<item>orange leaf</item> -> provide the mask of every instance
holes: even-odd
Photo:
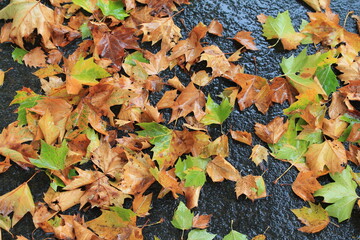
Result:
[[[234,36],[236,37],[232,38],[241,44],[247,49],[254,50],[258,50],[255,43],[254,44],[254,39],[251,35],[252,32],[240,31]]]
[[[284,124],[282,119],[284,118],[276,116],[270,123],[266,125],[264,125],[257,123],[255,125],[255,134],[262,140],[267,143],[269,143],[273,144],[278,142],[283,134],[287,131],[288,126],[288,122],[287,120]]]
[[[240,177],[240,175],[237,169],[235,168],[227,161],[222,157],[218,156],[213,159],[213,160],[209,162],[206,168],[206,171],[209,176],[212,180],[214,182],[221,182],[225,179],[227,179],[233,181],[237,181]]]
[[[208,226],[211,219],[212,215],[202,215],[196,214],[198,215],[195,215],[193,219],[193,223],[192,227],[195,228],[202,229],[206,229]]]
[[[251,146],[252,144],[252,135],[249,133],[245,131],[236,131],[230,130],[231,136],[234,140],[244,143]]]
[[[214,19],[215,20],[212,20],[208,27],[208,32],[215,35],[220,36],[222,36],[223,28],[222,24],[218,21]]]
[[[321,184],[317,181],[315,173],[311,171],[308,171],[304,172],[300,172],[295,180],[292,185],[292,189],[295,193],[297,195],[305,201],[309,201],[314,202],[314,198],[312,194],[316,191],[322,188]]]

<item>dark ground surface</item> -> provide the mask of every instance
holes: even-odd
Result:
[[[360,212],[358,208],[354,209],[351,219],[336,226],[336,219],[331,220],[334,224],[329,224],[327,228],[318,234],[308,234],[297,231],[301,224],[289,209],[300,208],[308,204],[292,193],[290,184],[295,180],[297,173],[295,169],[290,170],[275,186],[272,182],[288,168],[289,164],[270,158],[266,165],[268,170],[264,173],[250,161],[251,147],[230,140],[230,155],[228,159],[243,175],[252,174],[259,175],[263,174],[267,188],[268,197],[252,202],[244,197],[236,198],[234,190],[234,183],[228,181],[214,184],[209,178],[201,192],[199,207],[195,208],[196,213],[213,214],[208,231],[219,235],[214,239],[220,239],[230,231],[230,224],[233,220],[233,229],[247,235],[251,238],[266,231],[266,235],[268,240],[285,239],[330,239],[334,240],[351,239],[360,239]],[[278,48],[267,49],[273,42],[267,42],[261,35],[261,24],[256,21],[256,16],[261,13],[272,16],[276,16],[278,12],[289,10],[295,27],[299,27],[302,19],[307,19],[306,12],[312,11],[299,1],[243,0],[224,0],[220,1],[206,0],[198,0],[189,5],[184,7],[184,11],[176,19],[183,18],[188,31],[199,22],[209,24],[213,18],[220,20],[224,27],[224,37],[209,37],[204,40],[217,45],[225,52],[233,52],[240,47],[228,38],[233,37],[239,30],[252,31],[257,45],[260,50],[246,53],[239,63],[245,67],[245,72],[258,75],[270,79],[281,74],[279,64],[283,56],[288,57],[292,54],[296,54],[300,51],[284,51]],[[17,106],[8,106],[16,92],[24,86],[29,87],[36,92],[41,93],[39,81],[30,73],[36,69],[30,69],[13,61],[11,57],[13,46],[6,44],[0,44],[1,54],[0,69],[5,70],[11,67],[15,68],[6,74],[5,83],[0,89],[0,130],[16,119],[16,115],[12,113]],[[174,228],[170,223],[174,210],[181,199],[175,200],[168,194],[165,198],[153,201],[153,208],[150,212],[150,222],[157,222],[161,217],[165,219],[164,223],[144,228],[145,239],[153,239],[154,234],[163,240],[180,239],[181,231]],[[252,107],[242,112],[235,110],[224,124],[224,129],[243,130],[253,132],[254,122],[267,123],[277,115],[281,115],[283,106],[273,106],[265,116]],[[14,164],[8,171],[0,175],[0,196],[10,191],[28,179],[33,174],[33,170],[24,171]],[[27,215],[15,227],[12,231],[15,235],[23,235],[30,239],[43,239],[49,236],[34,228],[31,221],[31,216]],[[340,15],[342,25],[346,15],[350,10],[360,15],[360,1],[356,0],[340,1],[332,1],[332,10]],[[29,184],[36,202],[41,199],[43,193],[47,190],[49,182],[46,174],[38,174]],[[217,79],[204,89],[205,94],[217,95],[226,87],[232,85],[227,80]],[[348,30],[355,32],[355,23],[350,17],[345,25]],[[177,76],[185,82],[189,82],[189,77],[181,72],[176,72]],[[214,138],[220,135],[220,129],[214,128],[210,132]],[[254,144],[263,143],[253,134]],[[166,81],[173,73],[166,73],[162,75]],[[3,232],[3,239],[12,239],[9,234]],[[150,190],[159,191],[159,186],[153,186]],[[94,217],[99,213],[95,212],[85,216]],[[0,1],[0,8],[6,5],[6,1]],[[71,209],[67,214],[76,213]],[[154,96],[154,103],[159,96]],[[178,20],[178,26],[183,27]],[[322,183],[329,180],[324,178]],[[186,36],[185,29],[182,36]],[[145,222],[147,218],[140,221]]]

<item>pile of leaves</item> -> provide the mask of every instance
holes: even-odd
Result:
[[[360,205],[356,191],[360,183],[360,174],[353,171],[351,166],[360,165],[360,113],[352,104],[360,99],[360,36],[339,26],[339,17],[331,11],[328,1],[305,0],[316,11],[309,13],[309,22],[304,21],[299,32],[295,31],[288,12],[279,13],[277,17],[259,15],[258,19],[263,27],[263,37],[276,40],[286,50],[297,49],[299,45],[316,45],[317,52],[309,55],[306,48],[298,55],[283,59],[280,65],[284,74],[271,80],[244,73],[244,68],[236,63],[244,51],[256,51],[257,47],[250,32],[240,31],[232,38],[244,47],[227,57],[220,48],[201,41],[208,34],[222,36],[222,24],[215,20],[208,26],[200,23],[184,38],[173,19],[179,5],[190,4],[189,0],[50,0],[51,7],[35,0],[12,0],[0,13],[0,18],[8,20],[1,29],[1,42],[12,42],[18,46],[13,53],[14,60],[39,69],[34,74],[40,79],[44,94],[40,95],[27,88],[18,91],[11,104],[18,104],[17,119],[0,133],[0,154],[6,158],[0,164],[0,173],[5,172],[14,163],[25,169],[35,168],[46,173],[51,183],[41,202],[34,203],[28,181],[0,197],[0,228],[9,231],[27,212],[31,214],[35,227],[54,235],[58,239],[143,239],[141,226],[137,226],[137,219],[148,216],[154,194],[147,191],[155,181],[162,186],[158,199],[170,193],[175,198],[185,196],[186,205],[181,201],[171,223],[176,229],[189,230],[187,239],[213,239],[216,235],[206,231],[212,215],[195,215],[190,211],[198,205],[201,189],[207,180],[214,182],[234,181],[236,197],[244,195],[253,201],[267,196],[265,183],[262,176],[244,175],[227,161],[229,154],[228,137],[253,147],[251,161],[263,168],[269,153],[266,147],[252,144],[252,132],[230,130],[214,140],[208,130],[211,126],[223,124],[234,109],[242,111],[253,105],[264,115],[274,103],[289,103],[282,117],[276,117],[266,125],[255,123],[254,132],[269,148],[273,157],[289,163],[298,169],[298,175],[292,186],[293,191],[311,206],[291,210],[306,225],[298,230],[309,233],[319,232],[329,224],[331,216],[337,218],[339,222],[349,219],[355,204]],[[234,83],[217,96],[206,96],[201,89],[216,78]],[[178,67],[191,76],[191,82],[185,85],[180,78],[162,79],[158,74]],[[100,208],[101,216],[85,222],[83,215],[90,208]],[[233,230],[223,239],[248,239],[245,235]],[[160,46],[155,53],[141,48],[141,41]],[[78,48],[67,56],[60,50],[75,41]],[[328,174],[334,181],[322,186],[317,179]],[[79,215],[65,215],[64,211],[78,205]],[[161,94],[161,99],[153,105],[148,97],[154,93]],[[194,65],[206,62],[206,70],[195,71]],[[315,203],[315,197],[321,197],[328,207]],[[124,202],[131,200],[131,208],[124,208]],[[252,239],[266,239],[265,235],[261,234]]]

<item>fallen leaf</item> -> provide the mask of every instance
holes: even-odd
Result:
[[[300,209],[291,209],[292,212],[298,217],[300,221],[306,225],[298,229],[300,231],[308,233],[314,233],[319,232],[322,230],[329,224],[330,220],[328,216],[328,214],[326,210],[324,210],[320,204],[317,205],[310,202],[309,201],[310,208],[306,207],[304,207]]]
[[[256,199],[263,198],[267,196],[266,193],[265,184],[263,179],[262,176],[258,176],[248,175],[247,176],[237,179],[235,190],[237,198],[241,195],[245,193],[246,197],[253,201]]]
[[[222,157],[218,156],[213,159],[213,160],[209,162],[206,168],[206,171],[209,176],[212,180],[214,182],[221,182],[225,179],[231,180],[232,181],[236,181],[240,178],[240,174],[236,168],[234,167],[227,161]]]
[[[261,165],[263,161],[267,161],[268,157],[268,150],[264,147],[260,145],[256,145],[252,148],[252,152],[250,157],[251,159],[256,165],[257,167],[260,163]]]
[[[314,202],[315,200],[313,196],[313,193],[323,187],[320,184],[317,180],[317,176],[314,172],[310,171],[305,171],[307,172],[300,172],[295,180],[292,185],[292,189],[295,193],[297,195],[305,201],[309,201]]]
[[[13,212],[11,223],[11,227],[15,227],[13,226],[28,212],[34,215],[35,207],[31,191],[27,183],[27,181],[16,188],[9,192],[1,196],[0,197],[0,214],[3,216],[7,216]]]
[[[231,136],[234,140],[244,143],[251,146],[252,144],[252,136],[249,132],[243,131],[236,131],[230,130]]]
[[[177,228],[182,230],[186,230],[192,228],[193,221],[194,217],[194,214],[187,208],[183,202],[179,202],[179,204],[173,216],[173,218],[171,222],[173,226]]]
[[[202,229],[206,229],[208,227],[210,220],[212,216],[213,215],[200,215],[198,214],[194,216],[192,223],[192,227],[195,228]]]
[[[215,35],[220,36],[222,36],[223,28],[222,24],[218,21],[214,19],[213,19],[209,25],[208,28],[208,32]]]
[[[251,35],[252,32],[240,31],[232,38],[241,44],[247,49],[252,50],[258,50],[255,43],[254,44],[254,39]]]
[[[289,122],[287,120],[284,124],[283,119],[284,118],[276,116],[271,122],[270,121],[267,125],[263,125],[259,123],[255,123],[255,134],[262,140],[267,143],[269,143],[273,144],[278,142],[282,136],[287,130]]]

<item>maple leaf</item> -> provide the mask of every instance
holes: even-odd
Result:
[[[191,230],[188,235],[188,240],[211,240],[215,238],[216,236],[216,234],[209,233],[205,230],[201,230],[195,229],[193,230]]]
[[[8,216],[12,211],[13,213],[11,224],[12,228],[27,212],[34,214],[35,206],[31,192],[27,182],[26,182],[9,192],[1,196],[0,197],[0,214],[3,216]]]
[[[211,46],[204,47],[203,50],[204,51],[201,55],[200,61],[206,61],[207,63],[207,67],[213,68],[212,69],[212,78],[215,78],[221,76],[227,72],[230,68],[230,66],[231,66],[229,62],[226,58],[224,53],[216,46],[215,45],[211,45]]]
[[[300,208],[302,209],[291,209],[292,212],[298,217],[300,221],[306,225],[298,229],[300,231],[308,233],[314,233],[319,232],[322,230],[329,224],[330,220],[328,216],[328,213],[322,208],[320,204],[317,205],[310,202],[309,201],[310,208],[306,207]]]
[[[314,196],[320,196],[324,197],[324,202],[333,203],[324,209],[329,213],[330,216],[338,218],[338,221],[341,222],[345,220],[350,218],[353,207],[355,203],[359,197],[356,193],[357,184],[352,178],[352,170],[349,165],[340,173],[331,173],[330,175],[334,182],[324,185],[322,189],[318,190],[314,193]]]
[[[13,50],[12,55],[12,57],[14,61],[18,62],[19,64],[23,64],[23,61],[22,61],[24,57],[28,52],[28,51],[17,47]]]
[[[50,36],[52,31],[52,27],[55,22],[54,15],[54,11],[41,3],[35,0],[12,0],[7,6],[0,11],[0,19],[13,19],[10,32],[9,39],[15,43],[22,48],[24,47],[23,37],[29,37],[33,32],[36,29],[38,33],[42,36],[42,41],[46,48],[55,48],[54,44],[50,40]]]
[[[175,3],[179,5],[182,4],[188,4],[190,3],[189,0],[164,0],[160,1],[156,0],[146,0],[147,3],[150,8],[154,9],[153,12],[162,15],[168,15],[172,12],[176,11],[177,9]]]
[[[233,107],[230,103],[228,99],[228,98],[223,99],[223,100],[220,105],[216,104],[212,99],[210,95],[209,94],[206,104],[206,108],[204,117],[200,120],[200,122],[206,125],[217,124],[222,124],[229,116],[231,112]]]
[[[344,167],[343,166],[347,161],[346,152],[344,147],[339,141],[335,140],[333,141],[327,140],[320,144],[314,144],[310,145],[306,154],[306,161],[311,170],[315,171],[315,172],[323,170],[325,165],[329,169],[331,173],[343,171]]]
[[[29,160],[29,157],[37,157],[37,154],[33,148],[29,145],[24,143],[28,141],[32,141],[34,137],[32,133],[30,132],[28,128],[24,127],[18,126],[16,122],[14,122],[7,127],[3,129],[0,135],[0,154],[10,159],[15,162],[19,165],[23,167],[27,167],[32,165]]]
[[[271,103],[271,99],[270,88],[267,82],[264,78],[254,75],[238,73],[233,80],[236,83],[241,86],[241,91],[237,94],[238,104],[241,111],[253,104],[255,104],[259,111],[266,113]]]
[[[41,168],[45,168],[55,170],[61,170],[65,168],[65,161],[67,154],[69,150],[66,141],[64,140],[59,148],[58,147],[54,147],[50,145],[43,141],[41,141],[41,152],[39,158],[40,159],[30,159],[31,163],[32,163],[36,166]]]
[[[283,58],[280,64],[282,70],[287,78],[290,82],[296,89],[299,93],[303,93],[310,89],[314,90],[319,94],[327,96],[332,92],[336,90],[336,88],[339,84],[330,66],[330,65],[336,61],[333,57],[333,52],[329,51],[324,53],[318,53],[311,55],[307,55],[307,47],[296,57],[292,56],[287,59]]]
[[[124,5],[122,1],[116,0],[98,0],[97,2],[97,6],[101,9],[102,13],[106,16],[113,16],[119,20],[123,20],[128,16],[129,16],[124,9]]]
[[[224,236],[223,240],[246,240],[248,239],[246,235],[242,234],[235,230],[231,230],[228,234]]]
[[[295,102],[295,96],[299,94],[296,90],[286,79],[277,77],[273,79],[272,78],[270,88],[272,93],[272,97],[270,101],[282,104],[286,100],[291,104]]]
[[[295,180],[292,185],[292,189],[295,193],[297,195],[305,201],[309,201],[314,202],[315,200],[312,194],[316,191],[322,188],[322,187],[316,178],[316,174],[314,172],[310,171],[305,171],[307,172],[300,172]]]
[[[157,107],[160,109],[172,107],[172,114],[171,118],[169,122],[171,122],[181,117],[186,117],[189,113],[194,112],[195,118],[199,121],[203,117],[205,113],[202,109],[205,105],[205,97],[203,92],[195,87],[193,83],[190,83],[179,95],[176,100],[172,99],[172,102],[168,101],[166,105],[161,106],[157,105]],[[170,92],[171,97],[176,96],[176,92]],[[169,96],[166,94],[164,98]]]
[[[184,40],[179,41],[174,47],[173,46],[171,57],[170,55],[170,60],[173,60],[178,58],[184,55],[187,62],[192,63],[200,56],[203,51],[203,48],[200,42],[201,39],[205,37],[206,34],[208,29],[207,26],[202,23],[200,23],[192,29],[189,35],[189,38]]]
[[[151,204],[153,193],[151,193],[147,195],[143,195],[139,194],[135,195],[132,207],[137,216],[142,217],[149,215],[149,213],[148,213],[151,207]]]
[[[83,84],[84,85],[88,85],[93,86],[99,83],[96,79],[100,78],[109,77],[110,75],[107,71],[95,63],[93,58],[89,58],[85,60],[83,59],[85,58],[79,58],[78,60],[72,68],[68,76],[67,77],[67,81],[66,85],[68,93],[71,94],[77,94],[81,89]]]
[[[260,163],[261,165],[263,161],[267,161],[268,157],[268,150],[264,147],[260,145],[255,145],[252,150],[251,157],[250,155],[251,160],[256,164],[257,167]]]
[[[237,199],[240,195],[244,194],[250,199],[253,201],[256,199],[262,198],[266,197],[266,192],[265,183],[262,177],[263,176],[259,176],[247,175],[247,176],[239,178],[236,183],[235,191],[236,193]]]
[[[292,25],[290,16],[288,11],[284,11],[286,12],[281,13],[280,12],[276,18],[269,16],[267,17],[265,22],[263,25],[263,35],[268,39],[278,39],[282,42],[284,49],[289,50],[296,49],[297,47],[305,36],[304,34],[296,32],[295,31]]]
[[[175,45],[182,36],[180,32],[180,28],[177,26],[175,24],[172,17],[166,18],[157,18],[150,22],[142,24],[141,30],[143,34],[142,42],[151,41],[153,45],[159,41],[162,40],[161,47],[162,51],[166,52],[175,46]]]
[[[259,123],[255,123],[255,134],[262,140],[267,143],[269,143],[273,144],[278,142],[283,134],[287,131],[288,126],[288,122],[287,120],[284,124],[283,122],[284,118],[276,116],[271,122],[270,121],[267,125],[263,125]]]
[[[240,31],[232,38],[241,44],[247,49],[252,50],[258,50],[254,42],[254,38],[250,36],[252,32]]]
[[[214,182],[221,182],[225,179],[231,180],[232,181],[236,181],[240,178],[240,174],[236,168],[234,167],[227,161],[222,157],[218,156],[213,159],[213,160],[209,162],[206,168],[206,171],[209,176],[212,180]]]
[[[134,35],[135,29],[122,26],[116,28],[110,31],[110,29],[103,23],[92,23],[91,28],[92,34],[94,38],[95,49],[94,50],[94,56],[98,56],[110,59],[115,67],[120,70],[122,65],[125,54],[125,49],[131,49],[138,50],[139,48],[137,40],[138,40]]]
[[[175,166],[175,172],[178,177],[182,180],[185,180],[185,187],[189,187],[192,186],[196,187],[203,186],[206,180],[205,171],[207,165],[210,159],[205,159],[198,157],[192,157],[188,155],[187,155],[185,160],[178,159],[178,160]]]
[[[246,144],[248,145],[252,145],[252,135],[249,133],[245,131],[236,131],[230,130],[231,137],[235,140]]]
[[[87,11],[91,13],[92,13],[96,10],[96,6],[97,0],[73,0],[73,3],[81,7]]]
[[[178,206],[174,214],[173,218],[171,222],[173,226],[177,228],[182,230],[186,230],[192,228],[192,224],[194,216],[194,214],[186,207],[184,203],[180,201]]]

